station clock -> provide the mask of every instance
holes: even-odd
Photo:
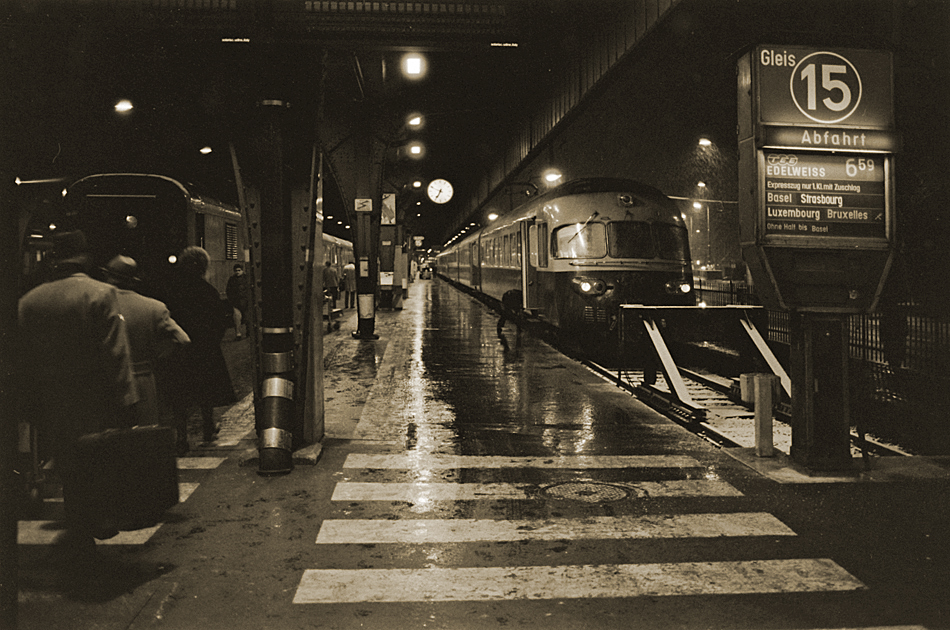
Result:
[[[440,204],[446,203],[453,197],[453,188],[450,182],[444,179],[435,179],[430,182],[427,189],[428,198],[435,203]]]

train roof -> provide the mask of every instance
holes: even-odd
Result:
[[[623,192],[632,193],[658,204],[672,203],[669,197],[653,186],[632,179],[618,178],[583,178],[566,182],[538,196],[531,198],[511,212],[504,215],[504,219],[517,220],[521,214],[531,214],[527,211],[536,205],[553,199],[576,195],[605,192]]]
[[[659,189],[635,180],[620,178],[585,178],[568,181],[539,196],[540,197],[558,197],[570,195],[603,192],[632,192],[647,197],[668,199]]]
[[[149,173],[134,173],[119,172],[115,173],[101,173],[89,175],[76,180],[67,187],[67,191],[75,186],[82,185],[94,185],[101,181],[115,180],[125,178],[131,180],[140,178],[140,181],[156,180],[166,183],[172,188],[176,188],[181,192],[183,197],[207,206],[240,214],[240,210],[236,207],[209,197],[198,194],[187,188],[185,184],[169,176]]]
[[[341,246],[346,247],[352,248],[353,244],[349,241],[327,234],[323,234],[324,240]]]
[[[532,218],[536,207],[552,200],[569,196],[596,193],[631,193],[650,201],[662,205],[675,203],[656,187],[632,179],[620,178],[599,177],[577,179],[566,182],[529,200],[500,217],[497,221],[470,234],[461,240],[446,247],[446,253],[481,235],[508,228],[512,223]]]

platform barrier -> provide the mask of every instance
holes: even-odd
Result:
[[[653,404],[659,404],[661,399],[669,401],[662,405],[669,411],[689,420],[699,421],[705,417],[706,410],[692,399],[664,336],[664,330],[673,331],[679,340],[689,340],[690,336],[703,335],[714,330],[725,330],[737,323],[768,368],[777,377],[787,397],[791,397],[791,381],[781,364],[759,332],[751,314],[765,315],[764,307],[745,305],[713,306],[656,306],[633,304],[623,304],[620,308],[621,347],[626,347],[626,336],[631,334],[641,324],[656,356],[646,359],[643,384],[638,388],[638,394]],[[670,390],[670,400],[655,388],[657,367],[662,371]]]

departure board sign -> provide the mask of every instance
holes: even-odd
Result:
[[[764,164],[759,168],[762,179],[760,189],[765,197],[761,206],[765,208],[765,236],[776,236],[886,238],[886,214],[885,162],[883,157],[870,155],[847,155],[776,152],[767,150],[762,152]]]
[[[744,54],[737,63],[737,95],[739,162],[738,211],[741,249],[760,300],[768,308],[804,312],[866,313],[876,307],[893,257],[894,219],[893,161],[900,142],[895,126],[892,54],[887,51],[762,44]]]

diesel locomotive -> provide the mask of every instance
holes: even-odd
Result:
[[[629,179],[595,178],[569,181],[533,199],[503,217],[445,249],[437,258],[437,274],[501,304],[506,293],[505,303],[519,303],[522,311],[557,329],[562,337],[593,342],[608,340],[616,335],[621,304],[669,305],[695,305],[687,229],[678,204],[653,187]]]

